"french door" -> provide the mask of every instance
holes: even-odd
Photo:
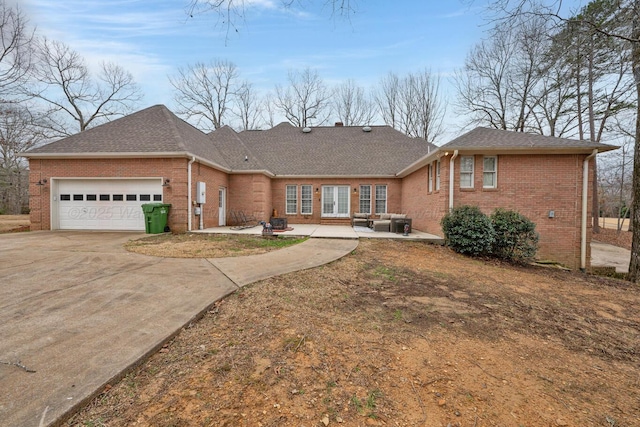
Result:
[[[322,217],[349,217],[350,215],[349,209],[350,205],[350,186],[322,186]]]

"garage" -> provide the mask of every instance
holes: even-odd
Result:
[[[52,180],[52,199],[53,213],[57,220],[59,229],[68,230],[116,230],[145,231],[144,216],[141,205],[147,203],[162,202],[162,178],[136,179],[127,179],[109,178],[107,179],[58,179]]]

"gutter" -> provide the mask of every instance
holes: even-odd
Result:
[[[449,175],[449,211],[453,210],[454,204],[454,161],[458,155],[458,150],[455,150],[450,160]]]
[[[597,155],[599,149],[593,149],[592,153],[583,160],[583,175],[582,198],[582,212],[581,232],[580,261],[580,270],[584,272],[586,271],[587,234],[587,217],[588,195],[588,183],[589,161]]]
[[[196,158],[194,155],[188,162],[188,231],[192,231],[192,164],[195,162]]]

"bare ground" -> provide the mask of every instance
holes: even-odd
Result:
[[[29,215],[0,215],[0,233],[13,232],[28,231],[30,224],[30,219]]]
[[[353,254],[326,266],[273,278],[244,288],[217,304],[198,322],[185,329],[156,354],[117,383],[109,385],[89,406],[71,419],[66,426],[338,426],[640,426],[640,288],[627,282],[540,267],[525,267],[463,257],[443,247],[409,242],[363,240]]]

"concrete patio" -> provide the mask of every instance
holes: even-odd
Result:
[[[335,238],[350,239],[392,239],[412,241],[426,241],[436,244],[444,244],[444,239],[442,237],[413,229],[406,237],[402,233],[380,232],[375,232],[364,227],[354,227],[346,225],[295,224],[288,224],[292,230],[279,232],[274,232],[274,235],[279,235],[289,237]],[[262,225],[255,225],[257,226],[247,228],[229,227],[231,226],[209,228],[201,230],[193,230],[194,233],[231,234],[262,235]]]

